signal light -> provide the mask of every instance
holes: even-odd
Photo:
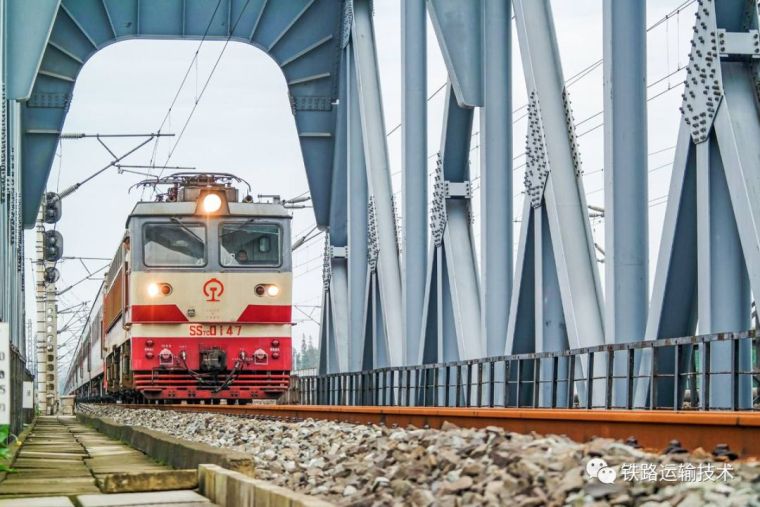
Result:
[[[59,271],[54,267],[49,267],[45,269],[44,275],[44,279],[45,283],[50,284],[57,282],[60,277]]]
[[[53,230],[45,231],[43,240],[44,248],[43,256],[45,261],[50,262],[55,262],[61,259],[63,255],[63,238],[60,232]]]
[[[62,203],[59,195],[54,192],[49,192],[45,194],[43,217],[43,221],[48,224],[53,224],[59,221],[62,215]]]

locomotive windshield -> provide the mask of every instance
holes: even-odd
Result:
[[[232,223],[228,222],[221,225],[220,230],[220,262],[222,266],[229,267],[260,266],[279,266],[281,262],[281,229],[278,225],[272,224]]]
[[[143,226],[144,265],[152,267],[170,266],[174,267],[191,266],[202,266],[206,264],[206,229],[204,225],[196,224],[186,224],[175,219],[174,223],[148,223]]]

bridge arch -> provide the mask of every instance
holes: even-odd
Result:
[[[318,225],[329,224],[331,183],[336,123],[335,105],[338,97],[338,74],[342,43],[349,29],[343,0],[171,0],[62,0],[51,4],[47,39],[36,67],[25,82],[23,72],[18,73],[16,83],[11,83],[10,98],[25,99],[21,106],[21,153],[23,221],[28,228],[33,225],[79,72],[90,57],[103,48],[120,41],[132,39],[197,39],[238,41],[258,47],[275,61],[285,77]],[[26,2],[17,2],[15,9],[24,10]]]

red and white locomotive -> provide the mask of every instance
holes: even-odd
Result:
[[[289,212],[279,203],[257,203],[248,195],[240,202],[234,183],[243,181],[229,174],[178,173],[159,180],[150,180],[142,184],[169,186],[154,202],[139,202],[127,219],[126,232],[95,301],[67,377],[66,391],[82,400],[170,401],[244,403],[254,399],[276,398],[287,389],[292,360],[291,351],[292,274]]]

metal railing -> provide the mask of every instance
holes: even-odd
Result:
[[[381,368],[367,371],[304,376],[299,379],[299,398],[301,403],[327,405],[555,408],[608,409],[733,410],[760,410],[757,394],[760,371],[758,367],[759,333],[753,332],[727,333],[598,346],[555,352],[531,353],[424,365]]]

